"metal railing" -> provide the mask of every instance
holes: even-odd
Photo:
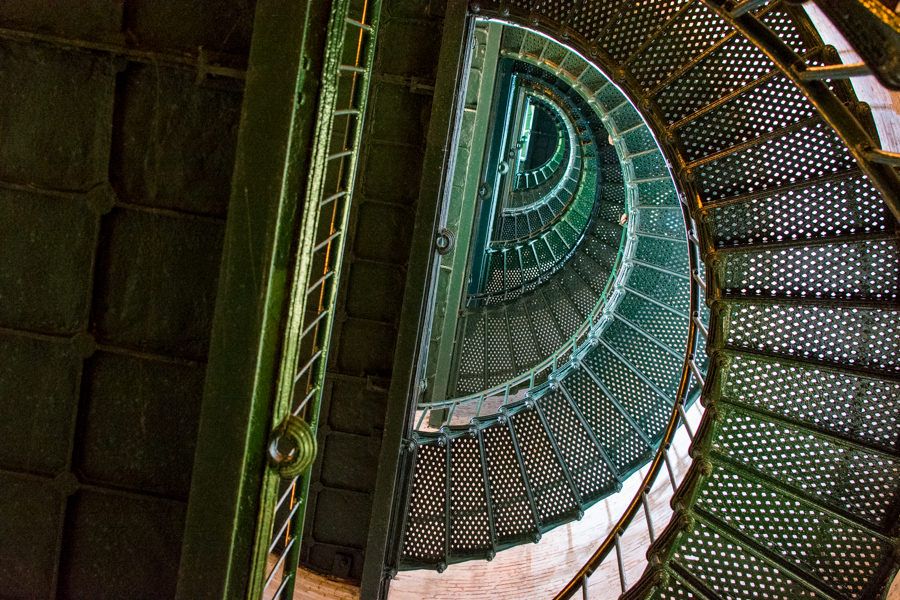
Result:
[[[880,189],[889,208],[898,217],[898,196],[897,173],[889,169],[900,165],[900,155],[881,150],[873,138],[850,113],[848,108],[825,82],[872,74],[872,70],[864,64],[813,66],[807,62],[774,33],[763,25],[751,11],[770,4],[769,0],[745,0],[738,2],[723,0],[704,0],[736,29],[767,54],[780,69],[789,76],[814,104],[817,110],[837,132],[859,161],[864,171]],[[623,593],[629,588],[620,540],[640,511],[644,509],[646,529],[641,531],[645,542],[642,547],[649,548],[656,538],[656,531],[646,497],[665,463],[669,471],[672,497],[678,488],[670,466],[668,456],[672,441],[680,423],[686,422],[685,405],[692,380],[704,388],[705,380],[697,363],[694,349],[698,334],[708,339],[709,333],[699,319],[699,298],[707,293],[707,283],[701,279],[699,268],[699,234],[694,228],[687,204],[682,207],[689,236],[691,271],[691,315],[688,350],[686,354],[678,395],[660,446],[637,492],[618,520],[588,560],[553,599],[560,600],[572,598],[580,591],[584,600],[589,598],[590,578],[615,551],[619,585]],[[846,8],[841,2],[841,9],[858,9],[856,2],[848,2]],[[878,73],[883,83],[890,78],[883,73]],[[688,429],[688,436],[693,443],[694,433]],[[717,292],[714,280],[709,291]],[[830,1],[824,0],[815,4],[827,5]],[[703,213],[703,206],[698,202],[698,210]],[[846,36],[845,27],[840,28]]]
[[[547,109],[552,110],[559,120],[562,131],[557,151],[548,161],[548,165],[553,161],[558,161],[553,172],[541,182],[527,187],[523,186],[509,193],[509,197],[505,199],[501,208],[501,215],[506,216],[521,214],[534,210],[546,202],[547,197],[559,190],[566,174],[572,170],[578,157],[576,151],[578,141],[570,118],[564,111],[555,109]],[[534,170],[547,169],[547,164]],[[525,176],[530,172],[523,172],[520,176]],[[552,104],[547,99],[546,104]]]
[[[319,171],[309,176],[299,238],[300,249],[293,274],[293,286],[273,418],[275,425],[269,448],[270,473],[264,485],[264,507],[269,507],[271,514],[263,516],[271,525],[264,545],[257,541],[256,559],[265,565],[265,573],[255,581],[258,597],[288,600],[292,597],[300,553],[300,542],[310,481],[309,468],[315,453],[315,434],[323,386],[349,212],[354,189],[357,161],[375,46],[380,0],[367,0],[358,4],[343,0],[332,5],[326,44],[325,60],[316,117],[313,166]],[[303,464],[295,464],[304,444],[309,455]]]
[[[425,423],[429,421],[428,431],[451,424],[457,407],[464,404],[476,404],[474,416],[480,416],[484,406],[490,406],[492,413],[500,408],[524,398],[524,394],[538,395],[550,386],[552,379],[558,379],[572,367],[572,359],[582,356],[590,349],[589,339],[610,319],[620,298],[627,291],[621,285],[627,270],[621,267],[627,263],[634,252],[634,243],[629,239],[636,236],[649,237],[633,228],[634,221],[630,220],[621,239],[610,275],[598,299],[585,319],[571,336],[551,355],[520,374],[504,382],[478,392],[446,400],[418,403],[415,430],[422,431]],[[630,213],[641,208],[634,205],[634,190],[641,181],[633,175],[632,169],[625,169],[623,185],[627,191],[626,212]],[[618,150],[620,159],[627,162],[637,155],[629,153],[622,140],[622,133],[617,131],[611,140]],[[440,410],[444,412],[438,424],[427,418],[430,412]],[[623,96],[622,104],[615,107],[614,111],[629,103]],[[538,283],[553,274],[555,270],[545,275]],[[623,288],[620,294],[614,293],[618,286]]]
[[[544,184],[550,179],[560,174],[559,169],[566,160],[566,154],[569,147],[567,143],[568,139],[563,130],[570,128],[561,112],[551,103],[545,100],[541,100],[538,96],[531,94],[533,101],[545,106],[546,112],[552,116],[557,126],[557,142],[553,153],[541,164],[533,168],[516,172],[514,191],[510,193],[511,198],[526,190],[535,188]],[[516,203],[507,202],[507,204],[517,207]]]
[[[480,392],[438,402],[420,403],[417,408],[418,416],[415,429],[421,430],[427,415],[432,410],[449,409],[441,424],[446,425],[450,424],[457,405],[477,402],[475,417],[480,415],[486,400],[493,398],[503,398],[499,406],[505,406],[516,399],[528,389],[537,394],[549,386],[553,375],[558,373],[580,350],[586,351],[585,345],[597,325],[604,321],[604,316],[609,310],[610,299],[614,291],[618,273],[625,259],[628,236],[623,234],[612,270],[603,290],[590,313],[575,332],[550,356],[514,378]]]

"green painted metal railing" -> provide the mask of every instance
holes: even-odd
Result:
[[[419,403],[416,429],[421,429],[430,411],[445,410],[442,423],[446,425],[452,421],[456,407],[462,404],[476,404],[475,416],[479,416],[486,401],[491,406],[497,403],[489,400],[501,397],[500,406],[504,406],[531,388],[540,389],[582,349],[596,326],[610,320],[616,304],[610,304],[611,294],[616,285],[626,287],[627,273],[621,271],[622,262],[632,261],[632,245],[627,243],[628,236],[627,229],[621,238],[613,267],[604,287],[593,308],[581,324],[556,351],[530,368],[504,382],[479,392],[433,403]],[[615,103],[612,111],[604,112],[604,118],[615,129],[610,138],[617,148],[620,158],[626,160],[653,158],[658,153],[653,137],[647,137],[647,130],[634,110],[623,96],[613,88]],[[572,76],[551,64],[547,64],[521,52],[515,54],[510,50],[505,50],[509,55],[553,70],[556,75],[569,83],[582,94],[595,98],[603,91],[612,85],[602,75],[595,84],[596,90],[585,90],[586,75]],[[637,176],[633,170],[625,170],[625,185],[631,202],[637,188],[643,185],[654,185],[655,181]],[[631,235],[653,236],[648,232],[638,232],[635,228]],[[625,212],[632,212],[636,209],[631,205]],[[623,125],[617,125],[616,113]],[[658,181],[668,180],[667,174]]]
[[[609,301],[626,252],[627,235],[623,235],[621,239],[612,271],[602,292],[596,302],[593,311],[570,338],[550,356],[533,367],[511,379],[481,392],[433,403],[420,403],[417,408],[418,417],[416,429],[421,430],[430,411],[436,410],[449,409],[442,421],[442,425],[450,424],[457,406],[463,404],[478,403],[474,416],[479,416],[485,400],[494,397],[503,397],[500,406],[504,406],[520,392],[527,390],[537,391],[548,385],[554,373],[558,373],[563,366],[582,349],[597,325],[602,321],[604,315],[609,309]]]
[[[578,157],[575,151],[577,140],[571,120],[562,107],[557,107],[553,101],[534,92],[532,96],[538,101],[554,108],[547,108],[558,118],[561,134],[556,151],[546,164],[536,170],[552,168],[552,172],[538,184],[523,186],[512,191],[504,201],[501,210],[501,215],[515,215],[534,209],[547,199],[547,191],[557,189],[560,180],[564,178],[565,174],[573,168]]]
[[[544,163],[527,170],[517,171],[516,176],[515,190],[511,193],[511,197],[518,191],[537,187],[542,185],[559,173],[559,169],[565,161],[568,147],[567,138],[564,130],[568,129],[565,124],[564,117],[552,103],[540,100],[539,96],[531,95],[532,102],[536,102],[546,107],[546,111],[552,115],[557,125],[557,142],[553,152]],[[518,208],[520,203],[507,203],[506,204]]]
[[[690,395],[693,390],[705,387],[704,366],[698,363],[697,354],[699,337],[708,338],[708,331],[700,319],[701,294],[706,288],[705,280],[700,276],[700,252],[697,234],[687,206],[681,204],[687,232],[691,278],[690,291],[690,320],[687,344],[679,387],[666,429],[653,459],[635,495],[607,535],[584,565],[553,600],[567,600],[581,589],[586,598],[590,577],[615,550],[620,584],[623,593],[628,588],[625,576],[624,563],[620,540],[641,510],[644,512],[646,528],[646,546],[656,540],[655,528],[647,497],[664,465],[668,468],[672,495],[677,491],[677,485],[670,462],[669,451],[677,431],[686,421],[685,409],[696,399]],[[693,441],[694,433],[687,427],[688,437]]]
[[[348,219],[352,197],[380,10],[380,0],[359,3],[343,0],[333,3],[325,44],[325,55],[317,113],[311,172],[307,182],[298,246],[300,250],[292,276],[292,291],[282,354],[277,396],[273,409],[273,430],[269,446],[270,471],[264,482],[254,558],[252,596],[288,600],[293,594],[309,485],[309,468],[315,455],[315,437]]]
[[[868,73],[866,69],[823,68],[808,66],[787,41],[781,39],[761,22],[760,15],[772,6],[766,0],[737,2],[710,0],[705,3],[768,55],[779,68],[788,75],[813,103],[820,114],[836,129],[862,166],[884,195],[885,203],[897,216],[897,196],[896,173],[888,172],[880,166],[895,164],[895,156],[879,149],[870,136],[850,114],[845,101],[837,96],[834,90],[817,82],[826,78],[840,78]],[[640,490],[610,533],[588,562],[556,597],[569,598],[580,590],[587,599],[589,577],[615,548],[622,592],[628,588],[620,545],[621,536],[642,507],[646,510],[646,495],[663,461],[667,444],[663,443]],[[688,564],[659,567],[657,562],[629,597],[684,597],[678,594],[687,594],[691,597],[718,598],[717,588],[708,587],[687,570]],[[705,509],[696,509],[691,517],[724,537],[727,542],[737,545],[744,543],[752,545],[753,561],[761,560],[772,568],[792,573],[802,582],[804,592],[813,589],[818,597],[836,597],[826,586],[788,564],[770,550],[742,538],[739,530]],[[717,260],[713,237],[708,231],[709,217],[699,231],[692,234],[692,264],[696,264],[697,246],[702,244],[708,260],[714,264],[708,295],[719,305],[720,316],[713,324],[712,347],[718,347],[723,341],[723,325],[727,320],[721,284],[732,272],[726,273],[725,261]],[[713,470],[720,467],[705,460],[696,461],[688,478],[673,500],[684,506],[692,507],[698,496],[697,492]],[[673,522],[654,547],[670,548],[681,530],[691,531],[685,515]],[[722,418],[718,411],[712,411],[718,414],[716,420],[711,413],[705,417],[699,434],[700,448],[707,448],[712,432],[721,427]],[[692,213],[709,215],[694,186],[687,182]],[[692,329],[703,326],[696,320],[697,290],[701,283],[692,267]],[[792,241],[779,244],[765,244],[768,253],[802,247],[804,243]],[[686,359],[684,373],[689,380],[693,374],[702,384],[703,380],[693,359]],[[686,164],[688,170],[697,170],[707,160],[719,159],[736,150],[732,148],[725,152],[720,152],[706,159]],[[840,306],[840,300],[800,299],[801,303],[817,306]],[[896,240],[894,235],[874,234],[852,237],[859,241]],[[639,46],[644,50],[666,30],[665,26],[673,22],[662,19],[659,30]],[[679,419],[679,404],[672,415],[665,439],[670,439]],[[726,361],[718,359],[708,381],[717,380]],[[852,306],[877,306],[886,302],[856,300]],[[865,589],[872,591],[883,590],[883,579],[868,584]],[[649,517],[647,523],[649,543],[655,542],[654,529]],[[712,393],[706,400],[712,405],[720,404],[718,393]],[[889,538],[873,533],[875,539],[891,548]],[[754,195],[744,198],[734,197],[727,200],[734,202],[753,200]],[[542,21],[533,13],[525,19],[534,24]],[[656,557],[671,556],[671,550],[657,551]],[[758,298],[746,306],[762,302],[764,306],[773,302]],[[763,485],[774,485],[768,480],[756,476]],[[802,189],[802,185],[795,184],[784,191]],[[691,218],[685,207],[685,218],[690,229]],[[695,555],[699,548],[691,545],[688,552]],[[715,569],[730,569],[731,565],[718,565]],[[891,572],[881,568],[880,578]],[[870,453],[872,449],[866,446],[857,446]],[[594,47],[591,52],[595,57],[599,52]],[[751,568],[746,563],[735,568]],[[664,126],[658,126],[663,131],[672,131]],[[857,371],[849,365],[841,368]],[[649,108],[649,100],[641,106]],[[822,244],[834,243],[823,239]],[[697,456],[705,452],[698,449]],[[510,13],[507,7],[502,14]],[[781,359],[779,363],[792,362]],[[725,502],[720,496],[717,502]],[[724,406],[722,410],[732,410]]]
[[[857,430],[859,420],[871,419],[875,428],[898,422],[888,414],[862,416],[868,409],[892,411],[887,395],[896,394],[896,352],[897,270],[896,224],[883,214],[898,210],[897,155],[881,150],[864,117],[840,79],[869,72],[857,66],[814,65],[819,50],[808,46],[811,30],[800,14],[767,0],[667,2],[635,12],[627,2],[611,7],[545,4],[530,12],[531,2],[478,4],[477,11],[530,25],[571,41],[633,92],[675,168],[676,179],[687,201],[683,208],[691,247],[691,336],[678,395],[662,444],[637,495],[595,554],[558,597],[569,598],[580,589],[588,598],[588,577],[615,549],[621,590],[628,589],[620,539],[646,501],[646,494],[665,460],[665,450],[680,417],[691,380],[705,387],[704,404],[710,406],[691,450],[695,460],[684,484],[672,495],[677,517],[658,538],[649,519],[646,528],[653,556],[649,570],[627,598],[738,597],[752,586],[763,597],[875,598],[897,566],[896,432]],[[802,92],[798,99],[781,88],[776,91],[790,117],[785,125],[731,130],[732,122],[706,123],[705,139],[686,137],[696,124],[727,104],[749,97],[762,104],[756,89],[784,76]],[[780,414],[788,409],[817,412],[797,399],[812,384],[814,396],[839,396],[833,386],[848,385],[854,399],[840,416]],[[714,309],[709,344],[715,355],[708,378],[690,350],[697,335],[705,333],[698,290],[705,290]],[[773,460],[782,471],[753,463],[767,461],[768,443],[791,445],[801,438],[812,470]],[[740,69],[742,82],[713,80],[712,91],[686,76],[719,60],[727,71],[746,60],[755,70]],[[856,482],[816,481],[819,464],[825,469],[838,462],[842,473],[855,478],[853,465],[866,463],[877,491]],[[765,397],[768,384],[790,386],[793,406],[753,406],[748,400],[722,397],[724,384],[735,394],[758,396],[757,402],[777,403]],[[589,28],[608,18],[604,31],[622,46],[606,50],[575,27],[566,25],[576,16]],[[693,44],[674,54],[666,72],[651,52],[681,42]],[[783,144],[796,144],[825,163],[809,165]],[[865,214],[857,220],[835,209],[844,198]],[[777,203],[779,219],[759,214],[763,199]],[[757,240],[755,236],[793,230],[798,237]],[[665,108],[681,118],[664,113],[656,96],[675,87]],[[701,255],[708,265],[708,289],[697,268]],[[725,377],[734,362],[743,364],[736,382]],[[767,381],[759,369],[776,369],[782,373]],[[732,120],[753,119],[746,105]],[[807,205],[806,190],[821,200],[821,206]],[[702,92],[712,97],[708,104],[691,104]],[[837,265],[845,255],[866,264]],[[825,122],[839,134],[840,142],[833,144]],[[644,80],[629,72],[641,62]],[[609,27],[621,14],[620,33]],[[848,149],[860,168],[840,154]],[[526,485],[533,513],[536,497]],[[694,85],[677,88],[681,76]],[[796,374],[798,370],[815,376],[810,381]],[[455,430],[442,437],[447,447]],[[432,448],[423,458],[442,455]],[[793,528],[804,532],[800,543]]]

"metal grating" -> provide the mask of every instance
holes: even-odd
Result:
[[[640,179],[663,177],[668,176],[668,172],[666,160],[660,152],[657,150],[629,157],[633,166],[635,178]]]
[[[663,180],[657,180],[655,181],[637,181],[635,188],[639,206],[668,206],[677,207],[681,205],[676,191],[669,181]]]
[[[583,320],[583,316],[577,313],[565,287],[558,279],[555,279],[541,289],[541,291],[545,296],[556,321],[564,333],[564,338],[568,338],[576,330]]]
[[[663,310],[658,306],[634,294],[628,294],[621,300],[616,312],[644,331],[649,335],[673,349],[680,349],[685,346],[688,327],[687,319],[669,311]],[[685,303],[683,307],[685,311],[689,310],[689,303]]]
[[[580,6],[572,22],[573,28],[583,35],[586,39],[595,40],[599,38],[604,28],[617,13],[621,6],[630,3],[630,0],[613,0],[609,1],[584,4]]]
[[[638,58],[631,63],[631,73],[645,90],[649,90],[660,83],[692,58],[706,50],[722,39],[731,29],[720,16],[715,13],[702,2],[695,1],[691,7],[680,15]]]
[[[653,299],[653,306],[663,305],[662,308],[668,307],[674,310],[674,314],[687,315],[689,310],[689,299],[686,294],[688,287],[688,281],[673,274],[664,272],[640,265],[635,265],[632,270],[631,276],[628,282],[629,287],[645,297]]]
[[[551,443],[536,411],[532,410],[524,410],[510,418],[533,496],[541,528],[561,523],[567,520],[579,509],[578,501],[569,486],[563,467],[558,460]]]
[[[615,477],[598,447],[591,438],[590,433],[579,420],[575,411],[562,392],[558,389],[542,396],[538,402],[539,406],[545,417],[549,430],[560,450],[566,467],[571,475],[579,495],[584,503],[597,499],[611,492],[617,483]]]
[[[856,168],[855,160],[834,131],[822,121],[816,121],[750,147],[736,151],[723,157],[693,168],[701,198],[706,201],[743,195]]]
[[[686,240],[667,240],[653,239],[652,243],[640,243],[635,252],[635,259],[654,265],[679,274],[689,274],[688,247]]]
[[[611,124],[617,132],[623,132],[642,125],[644,121],[633,105],[630,102],[617,109],[611,114],[609,119]]]
[[[635,373],[601,345],[594,352],[594,358],[587,367],[591,370],[650,440],[656,439],[666,427],[669,414],[669,404]]]
[[[415,469],[413,473],[402,552],[403,561],[413,563],[436,563],[445,560],[447,447],[432,443],[418,448],[416,452]]]
[[[504,381],[514,375],[514,369],[511,359],[511,351],[505,311],[500,311],[488,311],[484,312],[485,328],[484,349],[487,373],[487,382],[488,386]]]
[[[629,130],[621,136],[628,154],[633,154],[647,150],[651,150],[656,148],[656,142],[653,136],[647,127],[638,124],[636,129]]]
[[[638,232],[669,237],[680,241],[685,239],[685,227],[682,212],[679,210],[644,208],[640,210],[638,228]]]
[[[529,500],[527,495],[522,472],[513,445],[510,431],[506,423],[497,423],[481,431],[487,465],[494,525],[498,543],[511,543],[523,541],[531,536],[537,530]]]
[[[723,258],[721,286],[726,295],[777,297],[795,297],[864,300],[897,300],[900,286],[900,260],[896,239],[795,247],[773,250],[758,250],[726,254]],[[802,271],[797,265],[803,265]]]
[[[691,0],[680,0],[665,2],[657,0],[636,0],[620,15],[604,41],[607,51],[616,62],[621,63],[631,56],[651,36],[657,34],[659,29],[683,7],[689,4]]]
[[[524,308],[526,309],[523,313],[530,316],[531,322],[542,354],[549,355],[562,343],[562,339],[554,322],[550,312],[545,303],[542,296],[538,292],[525,297]]]
[[[720,106],[704,113],[677,130],[685,160],[692,161],[753,139],[815,116],[815,107],[785,75],[777,75],[766,79]],[[729,128],[720,127],[723,122],[729,123]]]
[[[516,312],[509,314],[509,324],[512,344],[516,359],[516,363],[520,365],[528,365],[535,364],[540,361],[543,355],[539,350],[534,335],[531,330],[531,318],[526,314]]]
[[[630,425],[625,417],[590,377],[584,369],[572,373],[565,379],[564,386],[584,417],[618,473],[627,472],[646,457],[650,449],[642,440],[636,430]],[[590,360],[586,359],[585,363],[590,364]]]
[[[892,552],[891,544],[882,538],[853,525],[806,502],[776,491],[749,478],[740,476],[720,466],[705,483],[696,504],[710,513],[727,521],[729,525],[758,541],[803,572],[811,574],[832,588],[852,598],[860,598],[868,580],[875,574]],[[828,537],[823,539],[822,530],[828,530]]]
[[[900,328],[895,310],[852,308],[841,309],[815,305],[759,304],[742,302],[730,304],[729,311],[730,320],[726,342],[727,346],[759,350],[778,354],[851,366],[856,366],[896,373],[900,368],[897,358],[900,353]]]
[[[671,573],[667,573],[668,577],[657,587],[649,597],[652,600],[706,600],[705,597],[698,595],[689,588],[680,580]]]
[[[482,467],[478,437],[464,436],[453,440],[450,444],[451,459],[450,474],[450,516],[449,549],[450,554],[455,557],[482,556],[491,546],[490,531],[484,474]]]
[[[470,393],[482,389],[484,365],[483,351],[485,342],[484,333],[484,313],[472,313],[465,316],[463,328],[464,334],[458,367],[459,375],[457,386],[457,393]]]
[[[803,31],[797,19],[791,16],[783,6],[776,6],[761,15],[760,20],[796,53],[801,55],[819,44],[819,40],[811,40],[811,35]]]
[[[900,403],[895,402],[900,395],[900,382],[883,380],[837,372],[770,359],[756,358],[738,354],[730,358],[730,365],[723,389],[723,395],[728,398],[739,398],[741,403],[801,421],[844,436],[849,436],[867,444],[876,444],[900,452]]]
[[[659,90],[654,96],[667,122],[674,123],[689,116],[731,93],[777,69],[763,52],[741,35],[736,34],[706,56],[688,70]],[[754,105],[755,110],[765,111],[766,103],[762,107]],[[720,127],[721,132],[728,131],[730,127]],[[686,133],[680,136],[684,140],[690,139]]]
[[[881,196],[865,176],[857,172],[852,172],[841,178],[807,182],[803,188],[786,190],[749,198],[739,203],[710,207],[708,211],[710,225],[717,246],[764,243],[774,241],[813,239],[823,237],[883,231],[887,229],[890,217]]]
[[[616,319],[609,326],[603,337],[613,349],[631,365],[631,369],[641,374],[669,398],[674,398],[681,372],[681,366],[680,356],[673,354],[654,342],[654,338],[649,338],[636,329],[620,320]]]
[[[817,434],[802,431],[790,426],[745,415],[735,408],[728,408],[724,412],[717,438],[717,450],[746,466],[819,498],[822,503],[852,512],[875,525],[880,525],[889,513],[889,507],[900,499],[900,461],[853,447]]]
[[[746,591],[752,590],[756,597],[767,600],[828,600],[828,598],[817,594],[753,554],[740,544],[719,534],[703,522],[695,521],[686,535],[680,541],[673,557],[681,564],[689,566],[691,574],[698,578],[720,597],[735,600],[746,598]]]

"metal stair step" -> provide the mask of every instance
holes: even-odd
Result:
[[[795,488],[820,503],[845,516],[854,516],[876,528],[893,525],[900,507],[900,459],[847,444],[824,435],[802,430],[788,424],[741,412],[738,407],[723,405],[717,428],[717,441],[713,449],[716,454],[723,456],[748,469],[768,477],[786,487]]]
[[[621,486],[610,462],[596,438],[580,413],[561,388],[558,387],[543,395],[536,403],[542,415],[548,430],[560,451],[565,465],[571,476],[583,507],[617,490]]]
[[[895,402],[900,395],[900,381],[874,378],[823,367],[755,355],[728,352],[724,355],[729,365],[728,375],[724,380],[721,393],[724,398],[752,409],[765,411],[884,451],[900,454],[900,403]],[[771,382],[764,388],[757,384],[760,380]]]
[[[561,385],[578,410],[583,414],[594,435],[611,461],[619,477],[625,477],[647,458],[652,450],[645,438],[629,421],[629,419],[587,373],[585,370],[576,370],[567,376]]]
[[[481,442],[477,436],[462,436],[451,440],[449,445],[450,451],[449,504],[448,563],[473,558],[480,558],[490,554],[493,548],[490,519],[491,515],[489,508],[483,467]]]
[[[480,433],[484,447],[491,502],[492,520],[498,548],[534,540],[540,534],[533,499],[522,469],[521,460],[516,451],[511,433],[507,422],[497,422],[484,429]]]
[[[655,389],[622,362],[601,344],[591,351],[584,359],[584,368],[588,369],[618,400],[622,406],[651,441],[658,439],[667,426],[672,400],[659,395]]]
[[[576,518],[582,514],[581,501],[568,473],[544,427],[539,415],[536,410],[523,410],[509,417],[534,500],[540,530],[546,530]]]
[[[730,324],[723,340],[726,347],[736,350],[761,351],[798,359],[813,358],[839,367],[843,365],[865,369],[875,373],[900,374],[900,363],[896,360],[900,353],[900,330],[897,326],[899,311],[894,308],[850,308],[782,303],[765,303],[746,300],[730,300],[723,303],[725,316]]]
[[[900,255],[896,239],[891,236],[875,239],[806,245],[802,243],[786,248],[745,247],[738,251],[730,251],[721,255],[720,282],[724,295],[733,297],[748,296],[808,298],[813,301],[824,298],[847,300],[873,300],[897,302],[900,291]],[[795,267],[803,264],[802,270]]]

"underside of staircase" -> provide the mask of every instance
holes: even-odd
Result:
[[[803,78],[797,71],[835,62],[833,51],[823,46],[802,9],[783,2],[694,1],[568,3],[544,2],[479,3],[477,14],[533,28],[545,35],[518,30],[515,49],[505,35],[504,52],[552,71],[597,109],[612,140],[641,136],[662,150],[657,167],[639,171],[643,148],[617,145],[632,227],[624,236],[634,242],[615,277],[616,296],[586,344],[561,357],[548,379],[511,398],[496,399],[498,383],[514,378],[518,356],[544,341],[549,355],[585,315],[562,277],[588,282],[575,263],[516,301],[531,302],[528,319],[513,320],[515,303],[468,313],[461,375],[480,378],[459,391],[498,411],[477,410],[473,419],[446,420],[440,430],[414,432],[403,454],[410,475],[399,567],[444,569],[449,563],[487,557],[511,545],[536,541],[550,528],[579,517],[594,501],[616,491],[623,478],[654,456],[673,406],[685,356],[687,324],[696,318],[704,334],[708,318],[708,373],[697,373],[706,413],[691,449],[692,467],[672,502],[676,517],[649,548],[650,567],[625,598],[764,598],[880,598],[897,567],[900,506],[900,331],[898,327],[900,268],[896,209],[899,190],[896,170],[864,159],[846,140],[867,135],[876,148],[878,132],[846,80]],[[694,280],[705,290],[706,305],[691,314],[690,286]],[[689,237],[697,242],[706,273],[691,265]],[[623,91],[628,112],[636,105],[637,123],[615,114]],[[590,62],[616,84],[589,84]],[[588,234],[572,256],[597,256]],[[579,55],[547,40],[562,40]]]

